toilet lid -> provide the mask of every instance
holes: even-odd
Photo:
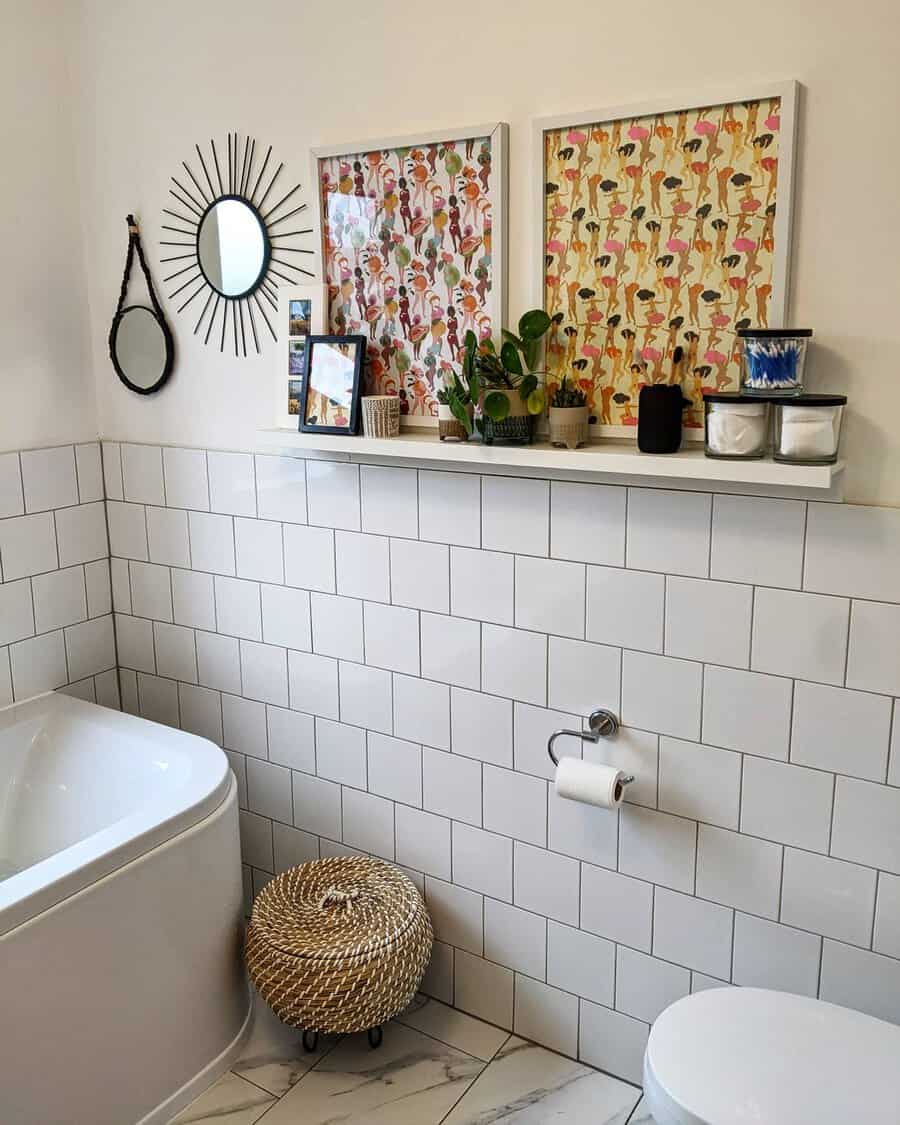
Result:
[[[864,1014],[817,1000],[781,992],[747,988],[710,989],[681,999],[662,1013],[651,1030],[645,1057],[645,1095],[660,1125],[840,1125],[865,1120],[866,1125],[897,1125],[900,1101],[900,1028]]]

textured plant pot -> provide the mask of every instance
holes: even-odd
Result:
[[[589,439],[589,409],[587,405],[579,407],[551,407],[549,411],[549,434],[551,445],[575,449],[587,443]]]
[[[438,424],[439,440],[444,441],[468,441],[469,434],[465,427],[454,415],[449,404],[438,403]],[[473,411],[471,405],[466,409],[471,419]]]
[[[363,428],[364,436],[378,438],[398,437],[400,429],[400,399],[396,396],[364,396],[361,399]]]
[[[495,441],[511,444],[527,444],[533,441],[534,417],[528,413],[527,407],[517,391],[508,391],[492,388],[486,393],[503,393],[509,402],[509,412],[506,418],[499,422],[494,422],[485,414],[483,418],[484,428],[484,444],[491,444]]]

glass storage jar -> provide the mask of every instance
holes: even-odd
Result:
[[[766,453],[769,422],[769,401],[758,396],[735,392],[721,392],[704,394],[705,434],[705,454],[709,457],[723,459],[762,459]]]
[[[843,412],[847,399],[845,395],[809,394],[774,404],[774,457],[775,461],[812,465],[830,464],[837,461]]]
[[[792,395],[802,393],[804,382],[804,373],[808,343],[812,335],[812,329],[739,329],[737,335],[741,342],[742,361],[741,368],[741,390],[746,393],[772,395]]]

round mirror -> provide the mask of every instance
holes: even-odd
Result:
[[[255,289],[266,272],[270,251],[267,233],[256,210],[241,198],[224,197],[210,205],[200,222],[197,234],[197,254],[201,269],[210,286],[221,296],[232,298],[244,296]]]
[[[170,375],[173,363],[173,343],[168,327],[158,319],[154,311],[150,307],[136,305],[127,307],[116,317],[110,341],[111,358],[119,377],[131,389],[143,395],[158,390]]]

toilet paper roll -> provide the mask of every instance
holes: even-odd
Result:
[[[622,782],[626,775],[620,770],[610,766],[592,763],[564,756],[559,762],[555,776],[555,790],[558,796],[565,799],[577,801],[603,808],[617,808],[622,802],[625,787]]]

